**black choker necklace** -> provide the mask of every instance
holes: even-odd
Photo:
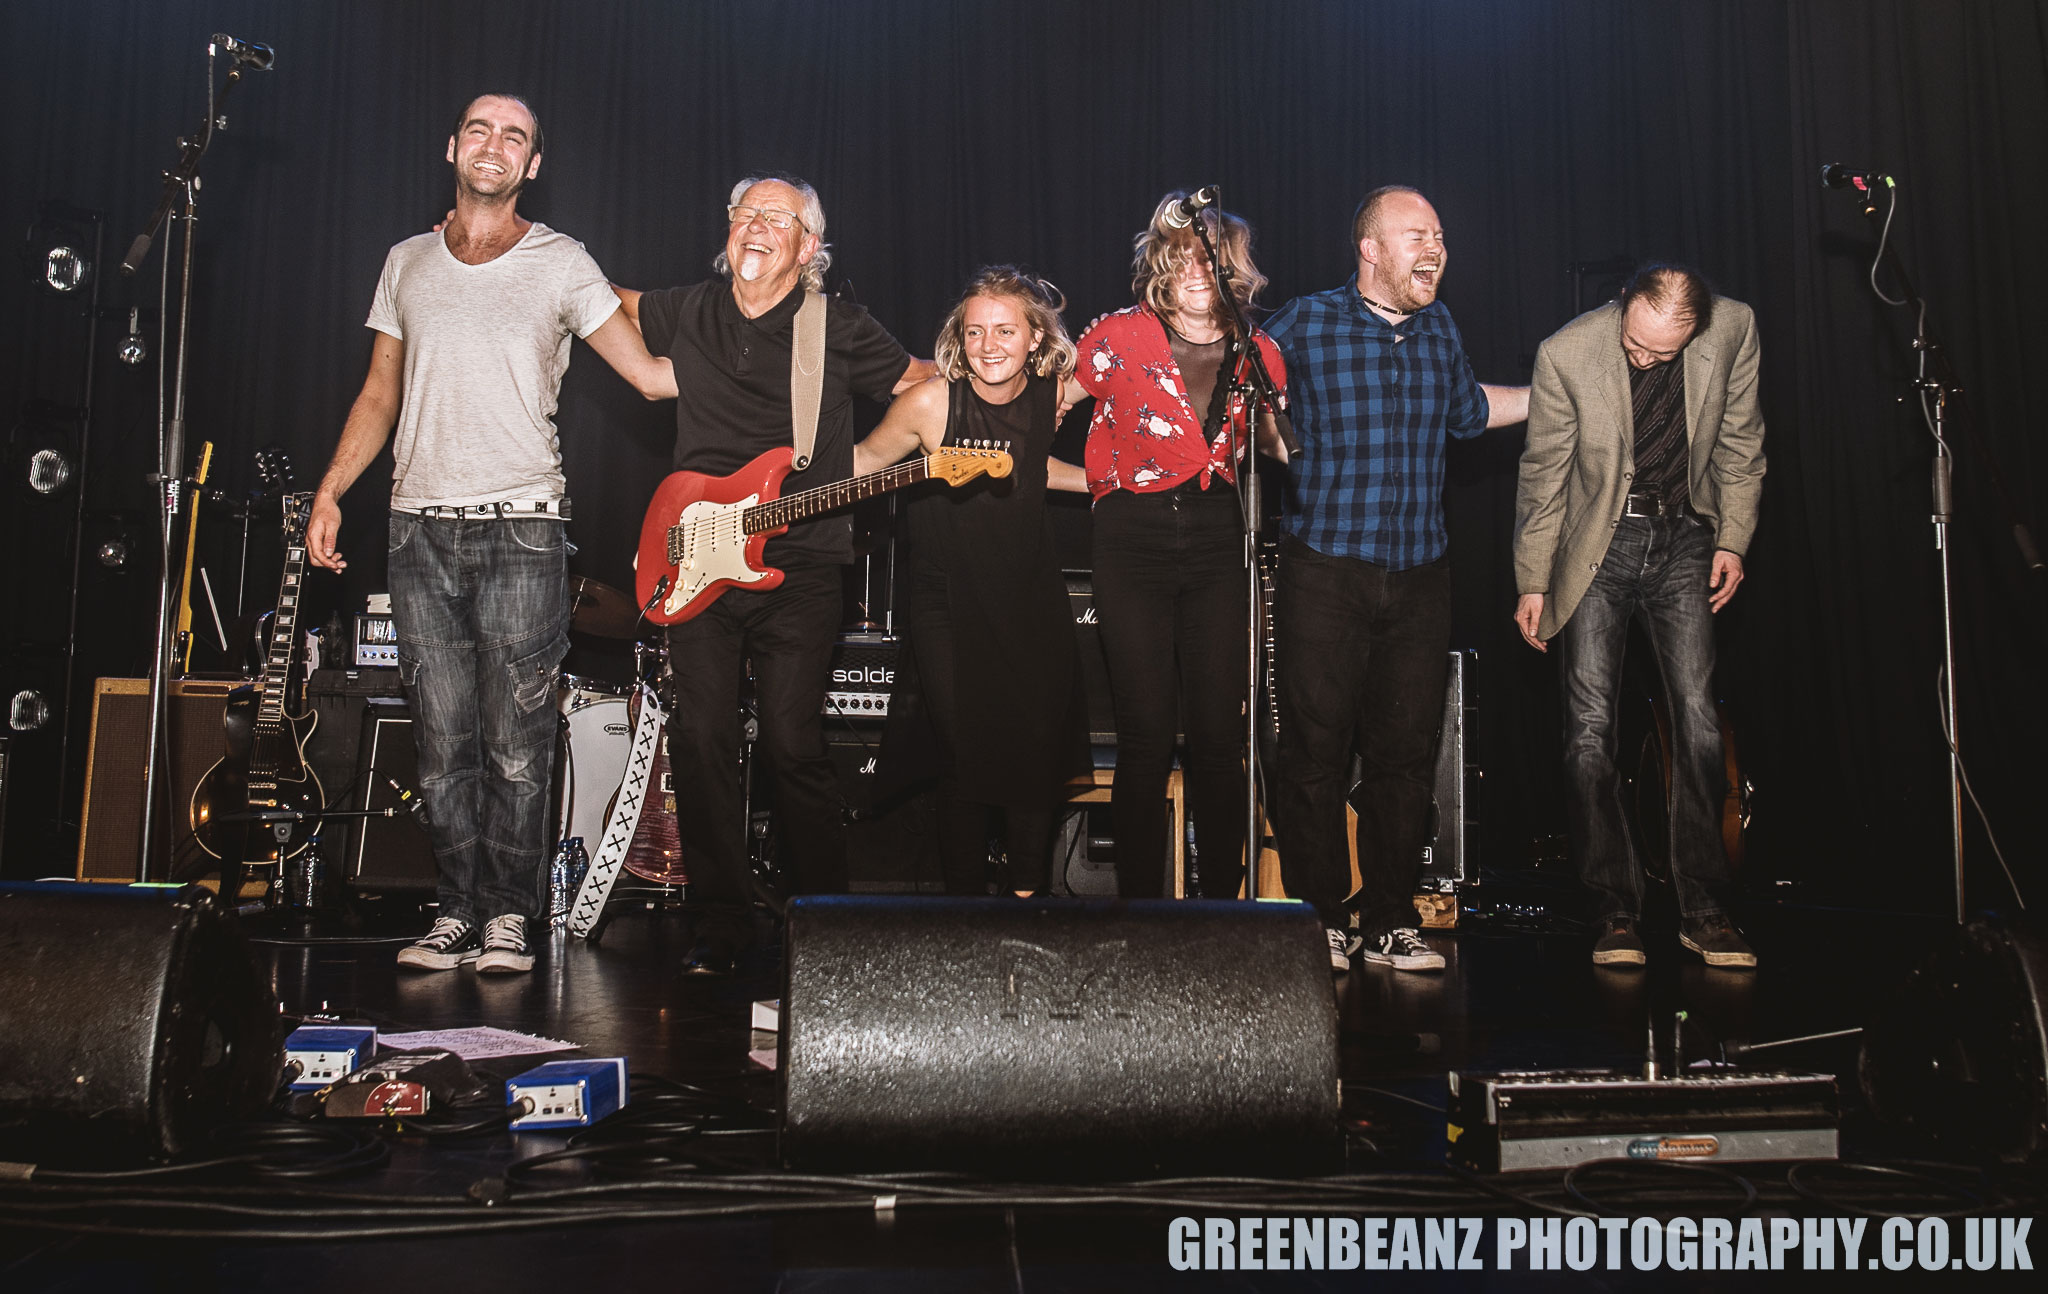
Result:
[[[1413,314],[1415,311],[1403,311],[1379,302],[1368,296],[1361,291],[1359,294],[1364,302],[1371,308],[1387,314],[1405,317]]]

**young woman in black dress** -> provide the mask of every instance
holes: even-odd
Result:
[[[907,629],[926,705],[942,747],[940,847],[948,894],[986,894],[988,841],[1000,811],[1014,891],[1048,893],[1053,823],[1066,781],[1087,768],[1086,725],[1071,612],[1044,505],[1046,489],[1085,490],[1082,468],[1050,458],[1062,381],[1072,373],[1076,351],[1059,317],[1065,301],[1051,286],[1008,265],[979,270],[941,328],[934,355],[940,374],[899,396],[882,422],[856,449],[855,474],[877,470],[911,453],[971,441],[1007,441],[1015,467],[1005,479],[980,478],[958,489],[927,487],[912,496],[906,510],[909,540]]]

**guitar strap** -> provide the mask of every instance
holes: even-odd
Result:
[[[821,406],[826,332],[827,302],[822,294],[808,291],[795,317],[790,380],[794,449],[793,470],[800,472],[808,467],[812,458]]]
[[[570,908],[569,932],[586,939],[603,911],[637,829],[649,789],[657,742],[665,717],[652,689],[643,684],[637,721],[625,773],[603,831],[599,848]]]

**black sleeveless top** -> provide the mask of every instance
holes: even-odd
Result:
[[[911,544],[909,594],[914,651],[920,617],[943,616],[950,631],[957,731],[954,735],[954,769],[963,797],[989,803],[1042,806],[1070,776],[1087,768],[1085,705],[1079,693],[1078,644],[1044,502],[1047,460],[1056,428],[1058,381],[1033,376],[1020,396],[1001,406],[982,401],[968,379],[950,383],[946,444],[1007,440],[1014,468],[1005,479],[982,477],[956,489],[938,483],[917,487],[907,506],[907,529]]]

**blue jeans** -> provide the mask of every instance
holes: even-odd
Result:
[[[1708,593],[1713,547],[1711,532],[1697,520],[1682,518],[1622,518],[1589,591],[1554,640],[1559,644],[1570,826],[1584,883],[1596,893],[1601,917],[1641,912],[1643,885],[1637,847],[1623,806],[1621,780],[1616,764],[1619,687],[1629,619],[1638,617],[1652,648],[1671,719],[1670,864],[1682,915],[1693,919],[1725,912],[1730,875],[1719,832],[1720,803],[1725,792],[1723,749],[1711,683],[1716,658]]]
[[[535,916],[542,911],[549,837],[547,811],[557,720],[554,698],[557,671],[567,647],[566,545],[563,522],[544,518],[446,519],[393,514],[390,520],[388,579],[399,643],[399,675],[411,710],[426,828],[437,859],[439,915],[477,923],[503,915]]]

